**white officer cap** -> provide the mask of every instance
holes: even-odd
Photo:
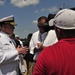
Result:
[[[54,18],[54,25],[59,28],[64,29],[75,29],[75,11],[74,11],[70,9],[62,9],[64,10],[60,10],[56,15]]]
[[[9,24],[15,26],[16,25],[14,21],[14,16],[12,14],[11,16],[5,17],[1,19],[0,18],[0,22],[1,26],[3,24]]]

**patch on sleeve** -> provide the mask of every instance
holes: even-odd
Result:
[[[3,44],[6,45],[10,45],[7,43]]]

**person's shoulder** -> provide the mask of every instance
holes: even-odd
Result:
[[[50,30],[49,33],[53,32],[54,34],[55,32],[55,30]]]
[[[48,61],[47,59],[48,59],[51,60],[52,61],[50,61],[48,62],[52,63],[50,62],[54,62],[50,59],[52,59],[53,55],[55,56],[55,52],[56,54],[55,49],[53,46],[49,46],[45,48],[44,47],[44,51],[43,49],[42,51],[39,55],[38,59],[41,60],[41,59],[44,60]],[[48,57],[49,57],[50,58],[48,58]],[[44,61],[44,62],[45,62],[46,61]]]
[[[51,35],[56,35],[56,34],[55,30],[51,30],[47,33]]]
[[[47,47],[45,47],[43,51],[46,52],[51,52],[57,49],[59,44],[59,42],[56,43]]]
[[[34,32],[32,36],[33,36],[39,33],[39,31],[35,31],[37,32]]]
[[[39,31],[37,31],[32,34],[40,33],[39,32]]]
[[[2,32],[0,32],[0,38],[6,37],[6,35]]]

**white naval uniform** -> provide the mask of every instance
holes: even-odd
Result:
[[[39,31],[38,31],[33,34],[31,39],[30,42],[29,49],[30,47],[30,53],[33,54],[34,54],[34,48],[37,47],[37,43],[41,43],[45,46],[47,47],[48,46],[52,45],[58,41],[56,35],[55,30],[51,30],[47,33],[48,32],[41,34],[40,33]],[[40,52],[36,52],[33,59],[36,60],[37,60],[37,58]],[[44,42],[41,41],[42,39],[43,41]],[[40,37],[41,37],[41,38],[40,39]]]
[[[0,32],[0,75],[19,75],[18,72],[19,74],[18,70],[18,66],[19,60],[18,52],[15,47],[12,41],[9,37],[8,35],[3,32]]]

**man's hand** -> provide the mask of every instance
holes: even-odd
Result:
[[[27,53],[29,49],[27,46],[23,47],[18,46],[17,49],[18,53],[21,54],[27,54]]]
[[[44,47],[42,43],[37,43],[37,45],[38,49],[42,50]]]

